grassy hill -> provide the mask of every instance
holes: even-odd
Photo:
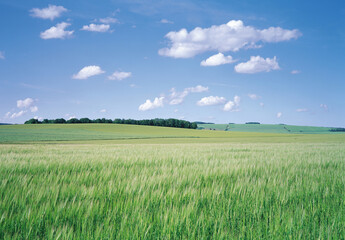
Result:
[[[0,143],[26,142],[59,141],[107,141],[111,140],[120,143],[177,143],[226,142],[274,142],[325,141],[326,139],[324,135],[299,134],[278,134],[281,129],[280,133],[286,133],[280,125],[266,125],[258,126],[248,125],[248,126],[236,124],[231,126],[230,131],[215,131],[186,129],[162,127],[115,124],[44,124],[36,125],[32,125],[8,125],[0,126]],[[345,134],[328,134],[327,138],[335,141],[339,141],[344,138]],[[215,124],[211,126],[220,130],[224,130],[227,125]],[[259,127],[262,132],[257,132]],[[280,127],[280,129],[276,129],[272,127]],[[315,128],[309,127],[313,130]]]
[[[211,129],[223,131],[242,132],[251,132],[274,133],[296,133],[294,134],[305,133],[309,134],[312,133],[332,133],[328,130],[332,128],[327,127],[323,127],[301,126],[288,125],[270,124],[198,124],[198,128],[201,128],[209,130]]]

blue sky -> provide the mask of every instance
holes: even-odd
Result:
[[[0,122],[19,123],[34,117],[41,119],[81,117],[98,118],[177,118],[192,121],[203,121],[219,123],[258,121],[262,123],[281,123],[303,125],[345,127],[345,1],[339,1],[210,1],[76,1],[1,0],[0,5]]]

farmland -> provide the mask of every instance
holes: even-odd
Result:
[[[128,239],[206,239],[210,238],[223,239],[243,238],[260,239],[278,239],[285,238],[296,239],[315,238],[326,239],[330,238],[341,239],[345,234],[345,174],[345,134],[289,134],[196,130],[110,124],[66,125],[16,125],[0,127],[0,239],[33,239],[37,238],[56,239],[105,239],[109,238]]]
[[[304,126],[300,126],[280,124],[198,124],[198,127],[204,129],[208,129],[224,131],[241,132],[251,132],[274,133],[286,133],[301,134],[299,133],[308,134],[315,134],[330,133],[330,127],[320,127]]]

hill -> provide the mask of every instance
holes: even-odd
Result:
[[[273,133],[287,133],[302,134],[300,133],[306,134],[327,133],[331,133],[329,130],[333,128],[325,127],[300,126],[291,125],[275,124],[198,124],[198,128],[210,130],[228,131],[235,132],[250,132]]]
[[[345,134],[328,134],[327,138],[322,134],[282,134],[276,133],[268,128],[266,132],[250,132],[245,132],[240,128],[243,132],[235,131],[222,131],[199,130],[149,126],[144,126],[120,124],[44,124],[30,125],[6,125],[0,126],[0,143],[15,143],[42,142],[47,141],[51,142],[64,141],[72,142],[81,141],[97,142],[101,141],[121,143],[200,143],[205,142],[209,143],[232,142],[242,143],[255,142],[302,142],[306,141],[313,142],[322,142],[327,140],[336,141],[343,141]],[[213,125],[220,130],[225,127],[220,124]]]

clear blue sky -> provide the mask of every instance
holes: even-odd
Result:
[[[345,2],[341,0],[329,1],[172,1],[140,0],[120,1],[86,1],[0,0],[0,122],[19,123],[34,117],[41,119],[81,117],[98,118],[177,118],[192,121],[203,121],[219,123],[257,121],[264,123],[281,123],[303,125],[345,127]]]

